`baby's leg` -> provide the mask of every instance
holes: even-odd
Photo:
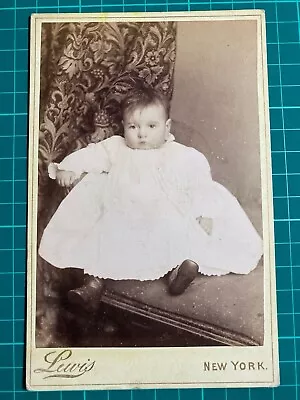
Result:
[[[104,290],[104,279],[90,275],[86,274],[84,280],[84,285],[76,289],[70,290],[68,293],[68,300],[73,304],[83,306],[86,308],[95,309],[95,311],[98,307],[102,294]]]
[[[189,260],[185,260],[179,265],[171,271],[168,277],[168,285],[169,293],[173,295],[179,295],[183,293],[197,276],[199,269],[198,264],[193,261]]]

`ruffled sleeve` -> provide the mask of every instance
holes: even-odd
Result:
[[[82,173],[97,172],[109,172],[114,158],[117,151],[120,140],[114,136],[99,143],[94,144],[90,144],[86,147],[68,155],[61,163],[50,163],[48,167],[48,174],[51,179],[56,179],[56,174],[57,170],[62,170],[74,172],[76,174],[76,178],[80,177]]]

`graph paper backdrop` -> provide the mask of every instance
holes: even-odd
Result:
[[[108,399],[182,400],[199,399],[203,400],[243,399],[256,400],[297,399],[300,394],[298,383],[300,379],[300,159],[300,8],[298,1],[265,1],[261,2],[173,0],[166,2],[158,0],[51,0],[0,0],[0,7],[0,235],[0,400],[96,400]],[[274,196],[279,333],[281,386],[275,389],[205,389],[84,392],[50,392],[36,393],[24,391],[24,355],[25,265],[27,164],[28,33],[29,17],[31,13],[123,11],[171,11],[237,9],[248,9],[252,8],[266,9],[267,23],[268,60],[271,125]]]

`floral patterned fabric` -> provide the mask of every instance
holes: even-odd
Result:
[[[176,49],[176,24],[172,22],[155,22],[151,23],[129,22],[125,23],[64,23],[42,24],[41,69],[39,164],[38,237],[67,192],[48,178],[47,169],[49,163],[53,161],[59,162],[68,154],[92,142],[98,142],[114,134],[122,135],[120,103],[127,92],[140,83],[150,85],[161,91],[171,99],[173,88],[173,80]],[[59,323],[60,294],[75,286],[83,277],[80,271],[59,271],[48,266],[40,257],[37,273],[40,284],[37,288],[37,334],[38,346],[59,345],[53,338]],[[49,299],[54,299],[54,304],[49,306]]]
[[[176,27],[174,22],[159,22],[157,23],[82,23],[44,24],[42,34],[41,91],[40,113],[41,118],[39,152],[40,204],[39,211],[43,206],[44,190],[47,195],[46,187],[49,183],[46,168],[51,161],[59,161],[69,153],[86,145],[91,142],[97,142],[114,134],[122,134],[120,110],[120,102],[125,94],[140,81],[161,90],[171,99],[175,56],[175,37]]]

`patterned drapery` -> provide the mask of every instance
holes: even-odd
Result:
[[[85,23],[45,23],[42,27],[40,94],[39,180],[39,197],[38,204],[39,238],[49,219],[66,193],[48,178],[47,169],[49,163],[53,161],[59,162],[68,154],[92,142],[98,142],[114,134],[122,135],[122,128],[120,110],[120,103],[125,94],[140,82],[152,86],[161,91],[171,99],[173,90],[173,81],[176,50],[176,23],[167,22]],[[58,291],[62,290],[60,272],[50,268],[39,258],[38,278],[43,284],[37,287],[37,321],[39,341],[40,345],[59,344],[50,338],[55,334],[58,316],[45,300],[56,296]]]
[[[40,129],[39,156],[40,163],[39,168],[39,211],[43,208],[44,195],[49,195],[46,187],[49,183],[46,166],[53,161],[59,161],[69,153],[92,142],[97,142],[114,134],[122,134],[120,110],[120,102],[125,94],[140,81],[153,86],[171,98],[172,94],[175,56],[175,33],[176,27],[174,22],[141,23],[133,22],[131,23],[60,23],[43,25],[42,37],[41,84],[40,109],[41,120]]]

